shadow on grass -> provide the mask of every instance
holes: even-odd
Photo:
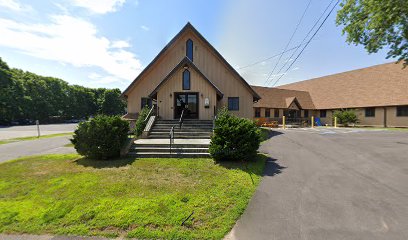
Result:
[[[276,159],[268,157],[268,156],[261,154],[257,154],[256,159],[257,160],[249,161],[217,161],[216,163],[221,166],[227,169],[238,169],[248,173],[251,178],[253,185],[254,181],[252,177],[253,175],[262,176],[274,176],[281,173],[283,169],[287,168],[282,166],[280,166],[277,162],[276,164]],[[256,161],[264,161],[265,163],[265,167],[264,169],[262,165],[256,163],[258,162]]]
[[[130,165],[137,159],[133,158],[121,158],[106,160],[95,160],[87,158],[81,158],[75,161],[78,165],[80,165],[86,167],[90,167],[99,169],[108,168],[116,168],[123,167],[129,165]]]

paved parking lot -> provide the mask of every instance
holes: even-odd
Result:
[[[270,155],[272,160],[267,163],[265,176],[246,210],[226,239],[309,239],[313,240],[338,239],[364,239],[368,240],[383,239],[391,239],[404,240],[408,238],[408,132],[376,130],[320,128],[316,129],[290,129],[276,131],[273,137],[261,146],[260,150]]]
[[[26,126],[1,126],[0,129],[0,140],[15,138],[24,137],[37,136],[37,126],[35,125],[28,125]],[[75,130],[78,124],[74,123],[69,123],[71,124],[54,124],[40,125],[40,131],[41,135],[46,135],[59,133],[72,132]]]

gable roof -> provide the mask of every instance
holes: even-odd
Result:
[[[408,68],[403,69],[403,64],[388,63],[331,75],[280,86],[278,88],[284,89],[308,91],[312,98],[313,102],[317,109],[326,109],[349,108],[384,106],[408,105]]]
[[[285,99],[287,108],[288,108],[293,104],[291,103],[295,103],[299,109],[302,109],[301,105],[299,103],[296,98],[297,97],[289,97]]]
[[[299,106],[303,109],[315,109],[312,99],[309,93],[304,91],[289,90],[276,88],[272,88],[257,86],[253,86],[251,87],[260,94],[262,98],[258,102],[254,104],[254,107],[272,108],[279,109],[284,109],[288,108],[293,101],[296,101]]]
[[[173,38],[159,53],[149,64],[133,81],[123,92],[120,97],[125,97],[134,84],[156,63],[160,57],[160,56],[164,54],[165,51],[171,47],[171,46],[185,31],[190,30],[212,50],[215,54],[227,67],[230,71],[240,79],[252,94],[254,99],[255,100],[259,100],[261,98],[251,87],[239,73],[231,66],[213,46],[194,28],[190,22],[188,22]]]
[[[216,90],[218,96],[223,97],[223,94],[216,85],[207,78],[200,70],[188,57],[184,57],[183,60],[178,63],[175,68],[171,71],[167,75],[152,92],[152,93],[149,94],[149,97],[153,97],[161,87],[178,69],[187,65],[193,69],[205,80]]]

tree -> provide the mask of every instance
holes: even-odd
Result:
[[[22,111],[20,104],[22,100],[23,91],[23,87],[20,81],[16,80],[13,76],[12,71],[4,61],[0,57],[0,124],[7,124],[21,117]]]
[[[343,8],[337,12],[337,25],[344,25],[343,34],[347,34],[347,43],[362,44],[369,53],[373,53],[377,52],[384,47],[388,47],[390,49],[387,54],[387,58],[392,58],[396,57],[399,61],[404,60],[404,66],[408,65],[408,5],[407,0],[345,0],[339,5]]]
[[[121,92],[119,89],[109,89],[104,91],[103,98],[101,105],[100,112],[101,114],[110,115],[117,115],[124,114],[125,104],[120,98]]]

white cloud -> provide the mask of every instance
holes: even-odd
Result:
[[[84,8],[91,12],[99,14],[104,14],[110,12],[114,12],[118,10],[124,3],[127,0],[71,0],[73,5],[76,6]]]
[[[129,48],[131,46],[127,41],[119,40],[120,41],[116,41],[112,42],[111,47],[114,48]]]
[[[112,41],[103,36],[98,36],[96,27],[91,23],[85,20],[66,15],[55,15],[51,17],[51,23],[45,24],[20,23],[9,19],[0,18],[0,46],[10,47],[29,55],[44,59],[56,61],[65,64],[70,64],[77,67],[96,67],[102,69],[110,77],[110,81],[113,82],[113,78],[123,81],[131,81],[135,76],[141,72],[142,66],[139,60],[133,53],[122,49],[130,45],[124,41]],[[105,79],[105,82],[109,81]]]
[[[31,8],[30,6],[21,4],[18,0],[0,0],[0,7],[2,7],[6,8],[10,10],[17,11],[27,11],[31,10]]]
[[[144,25],[143,26],[142,24],[141,29],[145,31],[149,31],[150,29],[150,28]]]
[[[122,85],[126,83],[121,79],[118,78],[114,76],[108,75],[110,76],[103,76],[99,74],[95,73],[92,73],[88,75],[89,76],[87,77],[91,79],[93,84],[107,84],[118,83]]]

